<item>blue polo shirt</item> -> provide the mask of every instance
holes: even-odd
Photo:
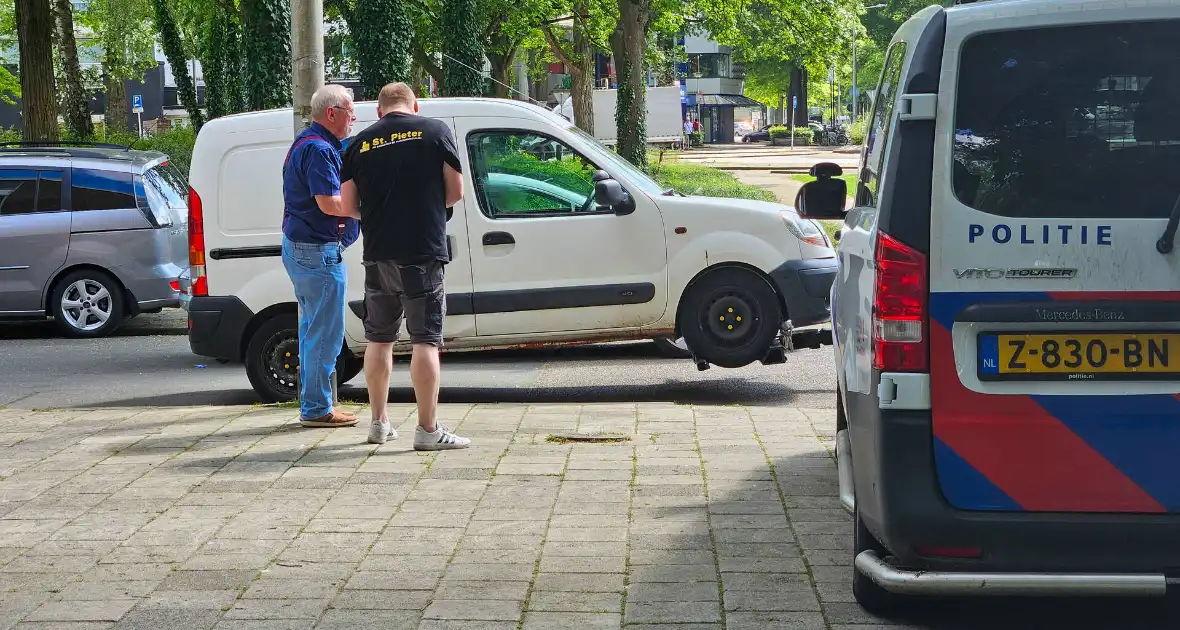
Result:
[[[331,196],[340,194],[341,142],[319,123],[313,124],[296,136],[283,170],[284,215],[283,220],[283,234],[293,242],[325,244],[337,242],[340,220],[345,224],[342,242],[346,248],[359,238],[359,222],[355,219],[330,216],[323,213],[316,202],[315,195]]]

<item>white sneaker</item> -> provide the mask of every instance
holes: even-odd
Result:
[[[390,440],[395,440],[398,436],[396,431],[388,420],[381,421],[375,420],[371,423],[367,441],[372,444],[383,444]]]
[[[431,451],[469,448],[472,440],[453,434],[447,427],[437,422],[435,433],[427,433],[420,425],[415,430],[414,450]]]

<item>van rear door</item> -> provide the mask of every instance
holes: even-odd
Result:
[[[947,500],[958,509],[993,511],[1141,513],[1180,513],[1180,253],[1160,254],[1155,246],[1180,198],[1180,5],[1154,3],[1147,9],[1063,2],[1055,12],[1021,13],[1020,2],[997,6],[986,20],[949,16],[939,103],[931,225],[930,287],[931,400],[935,458],[939,483]]]

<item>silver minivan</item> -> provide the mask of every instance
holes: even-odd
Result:
[[[179,277],[188,264],[187,227],[187,184],[184,177],[162,153],[132,150],[109,145],[81,146],[37,146],[0,147],[0,319],[36,319],[52,317],[66,335],[81,337],[105,337],[134,315],[179,306]]]

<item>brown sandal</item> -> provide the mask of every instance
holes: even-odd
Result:
[[[301,426],[318,428],[323,427],[344,427],[356,425],[358,420],[354,415],[338,411],[335,411],[322,417],[311,419],[300,419]]]

